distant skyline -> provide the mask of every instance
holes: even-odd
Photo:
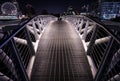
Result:
[[[39,13],[43,10],[45,9],[50,13],[61,13],[67,10],[68,6],[71,6],[69,5],[73,6],[73,8],[78,10],[84,5],[91,4],[99,1],[97,0],[15,0],[18,1],[21,9],[24,10],[25,6],[27,3],[31,4],[38,13]],[[6,1],[13,1],[11,0],[0,0],[0,3],[2,3]],[[115,0],[113,1],[117,1],[119,0]],[[109,1],[111,0],[107,0]]]
[[[73,6],[74,9],[80,9],[80,7],[86,4],[90,4],[97,1],[98,0],[15,0],[18,1],[21,9],[24,10],[24,8],[27,3],[32,4],[36,11],[39,12],[44,9],[45,9],[50,13],[59,13],[63,12],[67,10],[68,6],[71,6],[69,5]],[[0,0],[1,3],[7,1],[13,1],[11,0]]]
[[[38,12],[44,9],[45,9],[50,13],[59,13],[63,12],[67,10],[68,6],[71,6],[69,5],[73,6],[74,9],[80,9],[80,7],[86,4],[91,4],[91,3],[96,1],[94,0],[80,0],[82,1],[78,0],[58,0],[60,1],[56,0],[48,0],[50,1],[46,0],[38,0],[40,1],[36,0],[18,0],[19,3],[25,3],[21,5],[26,5],[24,4],[28,3],[32,4],[36,11]]]

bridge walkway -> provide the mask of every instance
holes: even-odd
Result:
[[[84,48],[81,40],[78,34],[72,25],[65,21],[57,21],[53,22],[46,28],[44,33],[42,35],[39,44],[36,56],[35,62],[33,68],[31,79],[31,81],[92,81],[92,76],[89,64],[88,65],[87,57],[86,57]]]

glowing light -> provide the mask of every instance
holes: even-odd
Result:
[[[9,2],[4,2],[6,3],[3,3],[1,7],[1,12],[2,10],[3,15],[17,15],[17,8],[13,3]]]

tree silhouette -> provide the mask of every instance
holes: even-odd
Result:
[[[32,5],[31,4],[27,4],[25,7],[25,15],[30,18],[34,16],[35,15],[35,11]]]

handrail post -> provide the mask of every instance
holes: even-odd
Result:
[[[86,25],[84,29],[84,32],[82,38],[84,41],[86,39],[88,28],[89,24],[89,20],[87,20]]]

